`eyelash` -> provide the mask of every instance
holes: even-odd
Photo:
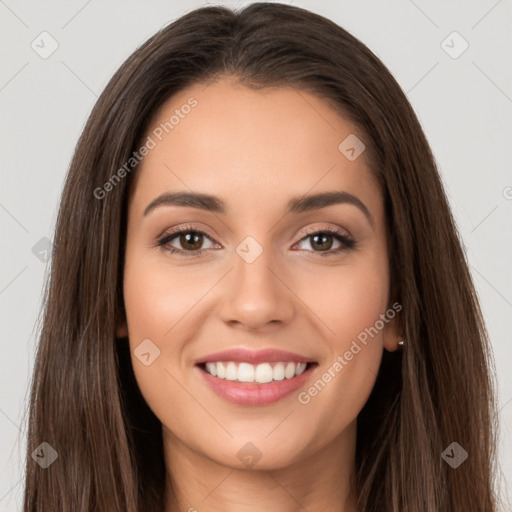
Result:
[[[301,242],[314,235],[319,234],[324,234],[332,236],[343,245],[335,250],[321,251],[310,251],[318,254],[323,257],[333,256],[345,251],[353,249],[356,245],[355,239],[337,230],[330,228],[310,230],[305,233],[305,236],[298,241]],[[156,246],[163,248],[173,254],[177,254],[184,257],[195,256],[200,255],[205,249],[190,251],[185,251],[165,246],[171,241],[181,234],[186,233],[197,235],[202,235],[211,240],[208,234],[191,226],[186,226],[166,234],[159,239]]]

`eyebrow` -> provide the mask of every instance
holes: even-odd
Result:
[[[299,214],[304,212],[327,207],[338,204],[349,204],[354,206],[361,210],[367,218],[372,226],[374,226],[374,220],[370,212],[364,203],[357,197],[347,192],[341,191],[330,191],[321,193],[292,198],[288,203],[284,214]],[[223,214],[227,213],[227,205],[223,200],[215,196],[201,193],[185,192],[167,192],[154,199],[144,210],[144,216],[148,215],[150,212],[160,206],[170,205],[195,208],[211,212]]]

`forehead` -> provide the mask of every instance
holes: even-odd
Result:
[[[240,84],[230,77],[208,84],[196,84],[181,91],[166,102],[152,118],[142,142],[151,141],[152,148],[143,159],[135,174],[135,200],[147,201],[157,195],[170,190],[190,190],[214,194],[235,201],[243,198],[245,207],[261,205],[262,198],[281,204],[290,196],[337,189],[360,194],[370,203],[380,202],[380,195],[376,180],[368,165],[365,152],[355,159],[347,158],[346,150],[351,145],[359,152],[358,140],[364,143],[365,136],[356,126],[339,116],[327,102],[310,93],[290,87],[267,88],[255,90]]]

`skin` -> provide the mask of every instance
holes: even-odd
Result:
[[[212,85],[196,84],[169,99],[151,121],[146,137],[193,96],[199,104],[142,160],[129,202],[124,287],[126,319],[119,322],[118,335],[129,337],[135,375],[144,398],[162,423],[168,483],[165,510],[243,512],[356,511],[354,494],[349,492],[349,480],[354,468],[356,419],[373,389],[383,350],[397,350],[396,316],[306,405],[299,403],[296,392],[274,404],[250,407],[231,404],[214,393],[199,377],[193,361],[211,353],[235,347],[252,349],[279,348],[303,355],[320,364],[301,391],[309,387],[350,348],[352,341],[391,307],[383,196],[363,154],[351,162],[337,148],[349,134],[363,135],[316,96],[287,87],[254,91],[225,76]],[[283,214],[290,198],[340,189],[356,196],[367,206],[374,224],[353,204],[339,204],[298,214]],[[226,215],[183,206],[161,205],[144,216],[144,209],[163,192],[201,192],[218,196],[229,205]],[[188,224],[208,234],[192,247],[203,249],[201,256],[178,256],[156,244],[161,234]],[[305,229],[331,227],[355,238],[356,247],[325,258],[320,255],[341,245],[334,237],[330,248],[306,235]],[[250,265],[235,250],[247,236],[252,236],[264,250]],[[147,338],[160,349],[160,355],[147,367],[132,352]],[[250,468],[236,455],[249,441],[261,452],[261,459]],[[189,252],[179,235],[166,245]]]

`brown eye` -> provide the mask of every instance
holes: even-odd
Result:
[[[197,250],[201,247],[203,239],[203,235],[199,233],[193,232],[186,232],[188,233],[183,233],[179,235],[179,241],[181,245],[184,249],[193,250]]]
[[[342,232],[331,229],[324,229],[310,232],[299,242],[299,244],[308,241],[311,248],[310,252],[315,252],[322,256],[329,256],[338,254],[344,251],[347,251],[355,247],[356,243],[353,238]],[[337,241],[340,245],[332,250],[333,244]]]
[[[172,253],[177,253],[187,256],[200,254],[204,249],[203,245],[206,239],[212,241],[207,234],[199,230],[186,227],[163,236],[158,242],[158,246],[160,246]],[[170,245],[173,240],[176,245]]]
[[[333,235],[321,233],[322,234],[311,235],[310,237],[313,241],[311,245],[320,249],[321,250],[328,250],[332,248],[333,242]]]

